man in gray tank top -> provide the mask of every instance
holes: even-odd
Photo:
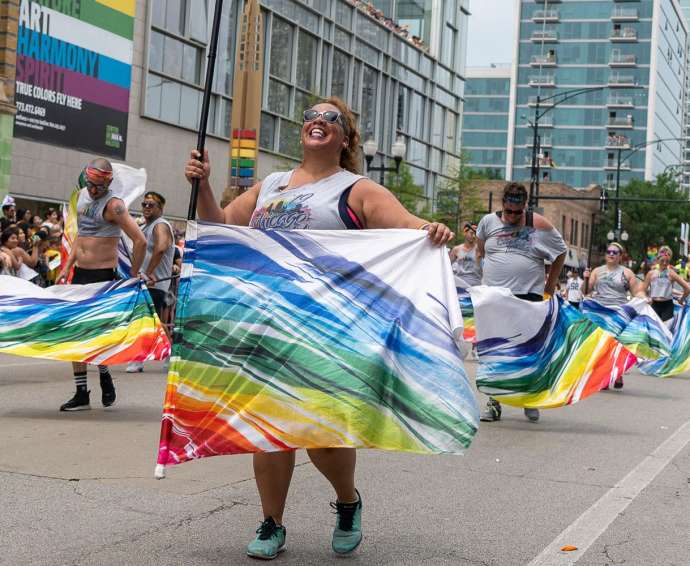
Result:
[[[77,202],[77,215],[78,233],[73,243],[69,258],[57,278],[57,284],[64,283],[73,266],[74,272],[71,284],[87,284],[116,280],[116,270],[118,258],[117,247],[123,231],[133,242],[133,252],[131,273],[132,277],[137,277],[145,254],[146,242],[143,234],[130,215],[123,200],[114,195],[110,188],[113,178],[113,167],[107,159],[98,158],[91,161],[83,171],[80,177],[80,185],[86,185],[80,191]],[[87,386],[87,363],[73,363],[76,391],[74,396],[60,407],[60,411],[76,411],[90,409],[89,393]],[[107,366],[98,366],[102,393],[102,404],[106,407],[112,405],[116,398],[115,388]]]
[[[172,227],[167,220],[162,217],[166,200],[161,194],[150,190],[145,195],[141,205],[145,222],[142,229],[146,240],[146,254],[142,267],[142,271],[147,281],[147,286],[159,318],[164,322],[164,311],[166,307],[166,299],[171,281],[174,251],[174,236]],[[126,369],[127,373],[143,372],[143,362],[131,362]]]
[[[562,237],[545,217],[527,210],[527,191],[523,185],[509,182],[504,189],[502,211],[486,215],[480,222],[477,231],[479,257],[483,258],[483,284],[507,288],[518,298],[533,302],[542,301],[545,295],[553,296],[561,270],[564,264],[567,247]],[[501,419],[501,406],[495,399],[490,398],[486,410],[481,416],[481,421],[496,421]],[[527,409],[523,410],[530,421],[538,421],[539,409]],[[545,261],[551,261],[551,268],[546,279]]]

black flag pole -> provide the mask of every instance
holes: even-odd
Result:
[[[197,150],[201,156],[199,160],[203,161],[210,105],[211,92],[214,74],[218,43],[222,12],[223,0],[216,0],[210,43],[209,48],[204,91],[197,142]],[[196,220],[197,202],[200,180],[196,177],[192,182],[192,186],[189,206],[187,220]]]

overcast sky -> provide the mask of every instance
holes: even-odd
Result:
[[[491,63],[506,63],[512,60],[516,11],[516,4],[514,0],[472,0],[470,4],[469,39],[468,48],[468,66],[487,66]]]

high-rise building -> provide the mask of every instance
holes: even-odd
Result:
[[[684,162],[684,143],[677,140],[685,136],[685,90],[687,67],[687,24],[677,0],[518,0],[519,18],[515,62],[513,77],[516,103],[511,109],[512,136],[509,142],[509,164],[514,179],[529,178],[531,160],[532,132],[528,121],[533,119],[537,96],[543,98],[542,111],[550,106],[549,97],[558,92],[597,87],[602,89],[575,97],[553,109],[540,122],[542,178],[583,188],[593,183],[611,186],[615,181],[618,149],[629,150],[646,143],[650,144],[630,157],[621,168],[621,182],[634,178],[651,179],[669,168],[678,166]]]
[[[686,191],[690,189],[690,67],[686,78],[686,128],[685,133],[686,137],[683,167],[681,168],[682,174],[682,183]],[[678,0],[689,30],[690,32],[690,0]],[[690,66],[690,37],[688,43],[688,65]]]
[[[468,159],[467,166],[486,173],[490,178],[505,179],[509,128],[510,95],[511,91],[511,64],[505,64],[488,67],[468,67],[466,71],[466,83],[461,146]]]
[[[195,144],[214,1],[210,0],[133,0],[125,2],[49,3],[39,0],[20,0],[20,61],[17,66],[23,100],[34,114],[23,113],[12,152],[12,192],[20,197],[65,202],[83,165],[95,154],[102,154],[148,170],[148,187],[167,196],[169,215],[185,216],[190,189],[183,177],[183,166]],[[336,95],[346,100],[358,115],[363,138],[376,140],[381,156],[390,157],[393,142],[401,135],[407,144],[406,158],[415,181],[430,199],[448,171],[458,162],[468,18],[468,0],[377,0],[371,4],[346,0],[261,0],[265,48],[257,178],[299,162],[302,111],[321,96]],[[219,50],[210,109],[208,148],[212,161],[212,182],[219,200],[229,176],[228,148],[232,107],[233,77],[243,1],[224,0]],[[38,13],[61,25],[42,26]],[[57,75],[67,78],[47,85]],[[49,103],[43,95],[56,98]]]

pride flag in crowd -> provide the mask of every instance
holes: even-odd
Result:
[[[239,227],[189,223],[176,324],[177,334],[166,393],[157,474],[167,465],[212,455],[327,447],[364,447],[423,453],[459,453],[470,444],[478,426],[478,407],[462,363],[456,340],[461,332],[462,322],[451,270],[444,248],[433,248],[424,232],[408,230],[332,231],[262,231]]]
[[[609,333],[600,328],[558,297],[539,303],[523,301],[513,296],[507,289],[478,286],[470,289],[476,320],[477,349],[480,361],[477,372],[477,387],[483,392],[506,404],[521,407],[546,409],[572,404],[610,385],[635,362],[635,357]]]
[[[16,277],[0,276],[0,319],[3,323],[0,327],[0,352],[27,357],[108,365],[120,364],[135,361],[159,360],[169,356],[170,344],[154,310],[150,295],[141,281],[134,279],[84,285],[64,285],[42,288]]]

